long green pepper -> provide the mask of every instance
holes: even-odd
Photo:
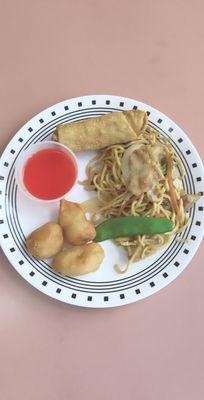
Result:
[[[166,218],[147,217],[133,216],[121,216],[123,217],[118,217],[107,220],[103,222],[96,227],[96,236],[93,242],[100,242],[108,239],[112,239],[122,237],[126,237],[139,235],[146,234],[158,234],[173,231],[173,225],[172,221]]]

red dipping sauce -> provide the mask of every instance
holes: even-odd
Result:
[[[47,149],[36,151],[27,161],[24,168],[23,182],[27,190],[34,196],[43,200],[52,200],[63,196],[70,190],[75,182],[77,175],[77,171],[75,163],[71,156],[62,150],[53,148],[47,148]]]

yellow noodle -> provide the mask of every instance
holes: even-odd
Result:
[[[99,221],[119,215],[120,210],[123,210],[121,215],[150,216],[162,215],[171,220],[174,225],[173,231],[164,234],[156,235],[139,235],[135,237],[123,238],[119,238],[115,239],[115,243],[122,246],[127,252],[128,256],[128,265],[132,262],[145,257],[156,252],[165,245],[172,239],[173,235],[185,229],[188,223],[188,215],[184,209],[183,201],[180,196],[180,192],[175,188],[176,197],[178,202],[180,216],[178,221],[171,203],[171,198],[169,194],[169,185],[167,179],[159,183],[157,190],[158,192],[157,201],[151,201],[146,192],[137,199],[127,191],[121,168],[121,160],[126,149],[132,145],[138,143],[149,145],[160,142],[166,147],[166,151],[172,155],[172,166],[176,167],[180,173],[181,180],[185,175],[185,171],[181,161],[174,152],[169,140],[160,135],[160,133],[148,127],[146,131],[138,137],[136,141],[130,142],[123,145],[121,144],[110,146],[100,151],[99,155],[90,161],[86,169],[88,179],[82,183],[88,191],[95,189],[101,205],[99,212],[92,215],[93,220],[96,221],[99,216]],[[126,272],[128,267],[122,270],[118,266],[114,266],[118,273],[122,273]],[[127,205],[123,207],[123,205],[127,200]]]

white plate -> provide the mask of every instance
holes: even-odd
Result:
[[[186,173],[184,185],[189,193],[204,192],[204,172],[201,160],[194,146],[182,130],[172,121],[162,113],[151,107],[135,100],[122,97],[105,95],[95,95],[71,99],[52,106],[34,117],[19,130],[8,145],[1,158],[0,169],[0,235],[2,248],[11,263],[21,276],[42,292],[61,301],[79,306],[92,307],[112,307],[131,303],[151,295],[167,285],[179,275],[190,262],[202,239],[204,221],[203,204],[203,197],[198,201],[191,210],[191,222],[184,232],[180,235],[180,239],[188,238],[188,242],[174,240],[164,249],[160,251],[155,255],[133,264],[125,276],[118,275],[113,268],[113,264],[125,265],[126,258],[122,249],[107,241],[102,244],[105,251],[105,259],[98,272],[79,277],[63,277],[52,270],[48,262],[38,261],[29,255],[25,247],[25,237],[35,228],[48,221],[57,219],[58,204],[42,204],[28,199],[19,191],[14,178],[14,167],[19,154],[32,143],[49,139],[56,125],[105,114],[113,111],[137,108],[147,111],[149,115],[149,123],[164,135],[170,138],[172,145],[183,163]],[[68,199],[81,202],[87,199],[91,194],[77,184]],[[93,152],[77,154],[79,169],[79,179],[83,179],[85,175],[85,167]]]

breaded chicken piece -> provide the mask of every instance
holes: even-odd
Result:
[[[62,229],[60,225],[54,222],[49,222],[40,227],[32,232],[27,238],[26,243],[27,248],[34,257],[38,259],[44,259],[52,257],[56,255],[62,249],[63,245],[63,236]]]
[[[66,238],[67,242],[73,245],[80,245],[88,242],[94,239],[96,232],[93,223],[87,220],[85,213],[82,207],[78,204],[73,202],[67,201],[63,199],[60,203],[59,223],[63,229],[65,238]]]
[[[61,273],[65,275],[73,275],[73,276],[86,274],[91,272],[95,272],[98,269],[104,258],[104,252],[102,248],[99,244],[93,243],[83,245],[79,246],[75,246],[68,249],[62,251],[54,258],[52,266],[54,270]]]

